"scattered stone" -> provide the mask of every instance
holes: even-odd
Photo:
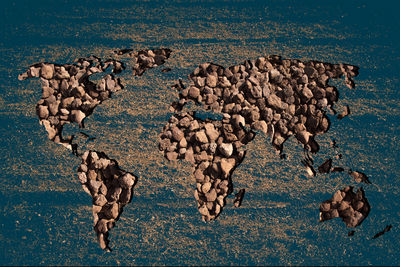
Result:
[[[166,73],[166,72],[170,72],[171,70],[171,68],[165,68],[161,70],[161,72]]]
[[[372,239],[375,239],[381,236],[385,233],[390,231],[392,227],[392,225],[387,225],[384,230],[379,232],[372,237]]]
[[[337,115],[337,118],[340,120],[349,115],[350,113],[350,108],[347,104],[345,107],[345,110],[341,113]]]
[[[368,178],[364,173],[357,171],[352,171],[351,168],[348,172],[354,179],[357,183],[359,183],[363,182],[367,184],[371,184],[371,183]]]
[[[245,191],[245,189],[240,189],[242,190],[238,190],[240,191],[235,195],[234,204],[235,207],[240,207],[244,197]]]
[[[331,171],[332,173],[337,172],[343,172],[344,170],[344,168],[342,167],[334,167],[334,169],[333,167]]]
[[[361,224],[368,215],[370,211],[370,206],[364,192],[362,188],[358,189],[356,193],[353,192],[353,187],[349,186],[337,191],[331,199],[327,200],[320,204],[320,222],[326,221],[334,218],[339,217],[345,222],[346,226],[354,228]],[[327,208],[329,203],[329,209]]]
[[[321,164],[318,168],[319,173],[329,173],[331,169],[332,165],[332,159],[330,158],[328,159]]]

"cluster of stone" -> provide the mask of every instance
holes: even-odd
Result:
[[[179,92],[179,100],[170,106],[175,113],[160,135],[159,147],[168,160],[185,159],[194,165],[194,174],[197,184],[195,195],[200,213],[206,221],[213,219],[221,212],[225,197],[232,192],[231,174],[244,158],[245,152],[242,146],[253,140],[258,130],[272,135],[272,144],[281,154],[284,142],[293,134],[310,152],[316,152],[320,149],[313,136],[327,132],[330,123],[326,113],[338,99],[338,90],[328,84],[329,79],[345,76],[347,86],[354,88],[352,77],[358,75],[358,67],[344,64],[333,64],[314,61],[302,62],[298,60],[284,59],[278,56],[270,56],[246,61],[242,64],[227,68],[211,63],[202,64],[189,75],[190,83],[186,88],[182,81],[174,86]],[[203,121],[194,117],[194,113],[182,112],[183,106],[190,101],[201,104],[204,108],[223,115],[222,121],[208,120]]]
[[[73,151],[75,155],[83,159],[78,171],[78,177],[84,190],[93,197],[93,211],[95,228],[101,248],[108,250],[108,233],[120,216],[123,206],[130,202],[132,194],[132,189],[137,179],[134,175],[120,169],[116,161],[108,158],[103,152],[87,151],[83,154],[79,154],[77,150],[77,144],[73,143],[73,136],[67,137],[62,136],[63,125],[76,122],[80,128],[84,128],[84,119],[93,113],[96,106],[111,97],[113,93],[123,88],[121,80],[115,76],[127,68],[122,61],[111,59],[103,60],[94,56],[82,58],[71,64],[38,63],[30,66],[28,70],[18,76],[19,81],[34,77],[40,78],[42,86],[42,96],[36,105],[36,109],[40,124],[44,126],[48,134],[48,138],[54,142],[60,144]],[[138,51],[129,55],[134,58],[133,72],[134,76],[141,76],[146,70],[164,64],[166,59],[170,57],[171,49],[158,49]],[[91,75],[107,71],[112,66],[112,72],[105,75],[97,82],[90,80]],[[133,51],[132,49],[125,49],[115,54],[120,55]]]
[[[267,57],[261,57],[255,60],[247,60],[242,64],[225,68],[216,64],[206,63],[199,66],[189,75],[191,82],[186,88],[178,86],[180,100],[173,104],[174,110],[181,110],[184,104],[190,100],[203,104],[205,109],[223,113],[232,118],[237,117],[244,119],[244,126],[256,131],[260,130],[267,133],[270,124],[273,129],[273,144],[275,148],[281,151],[285,141],[293,134],[309,151],[316,152],[320,149],[314,138],[315,135],[324,133],[328,130],[330,123],[325,111],[333,106],[338,99],[338,89],[328,84],[330,79],[345,76],[347,86],[354,89],[353,77],[358,75],[358,67],[345,64],[333,64],[314,61],[302,62],[298,60],[286,59],[274,55]]]
[[[81,155],[82,162],[78,169],[78,178],[85,192],[91,195],[93,199],[94,228],[97,234],[98,239],[101,249],[110,250],[109,245],[109,231],[114,227],[116,222],[123,211],[123,207],[131,201],[134,187],[137,181],[137,177],[130,173],[119,168],[118,164],[115,160],[108,158],[103,152],[87,151]]]
[[[332,219],[338,217],[342,218],[345,223],[347,227],[355,227],[361,224],[363,220],[367,217],[370,211],[370,206],[364,192],[362,188],[358,189],[356,193],[353,192],[353,187],[348,186],[343,189],[336,191],[332,198],[321,203],[319,208],[320,212],[320,222]]]
[[[121,50],[116,52],[117,55],[121,55],[126,54],[134,59],[133,67],[133,75],[141,76],[147,69],[153,68],[164,64],[169,57],[172,50],[165,48],[161,48],[157,49],[143,50],[134,52],[130,49]]]
[[[104,61],[97,57],[91,56],[91,57],[78,59],[74,64],[68,64],[38,63],[31,66],[26,72],[19,75],[17,79],[22,80],[34,77],[39,77],[42,84],[42,96],[36,106],[36,111],[39,118],[40,124],[44,126],[48,134],[48,138],[56,143],[61,144],[75,152],[77,145],[73,143],[73,136],[63,138],[62,134],[63,126],[68,123],[78,123],[80,128],[84,127],[84,119],[93,113],[94,108],[110,97],[113,93],[120,90],[124,87],[121,83],[121,80],[113,75],[121,73],[126,68],[124,63],[118,60],[110,59]],[[171,49],[158,49],[138,51],[130,55],[134,58],[133,75],[140,76],[148,69],[164,64],[166,59],[170,57]],[[112,73],[105,75],[97,84],[89,79],[92,74],[104,72],[112,65]]]
[[[93,112],[94,108],[105,100],[111,97],[111,94],[123,88],[120,79],[115,77],[114,74],[119,73],[125,68],[122,62],[110,59],[104,62],[99,58],[92,56],[88,58],[79,58],[75,64],[66,64],[40,63],[33,65],[24,73],[19,75],[19,80],[35,77],[40,77],[42,88],[42,96],[36,106],[36,111],[40,121],[40,124],[44,126],[48,134],[48,138],[56,143],[61,144],[69,149],[73,149],[72,141],[73,137],[62,138],[62,132],[64,124],[77,122],[81,128],[84,127],[83,120]],[[113,66],[113,73],[109,74],[105,75],[97,85],[88,79],[94,73],[104,72],[109,66]]]
[[[194,165],[193,171],[197,186],[195,193],[195,197],[197,201],[199,210],[204,220],[208,221],[217,217],[225,204],[225,197],[232,192],[232,188],[231,175],[234,169],[244,158],[245,152],[240,150],[240,147],[248,142],[251,138],[246,136],[246,131],[242,129],[239,124],[232,124],[232,119],[227,117],[220,121],[216,121],[208,119],[202,120],[194,118],[193,112],[190,113],[182,112],[171,117],[168,124],[164,128],[160,136],[159,149],[164,152],[165,157],[171,161],[178,159],[184,159]]]

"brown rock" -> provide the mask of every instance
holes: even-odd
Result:
[[[215,189],[214,188],[212,189],[207,193],[205,195],[206,197],[208,202],[214,202],[217,198],[217,194]]]
[[[200,94],[200,90],[196,87],[193,86],[189,88],[189,93],[188,91],[189,96],[195,99],[197,99],[198,98]]]
[[[227,158],[229,159],[222,158],[220,163],[221,167],[221,170],[224,177],[228,177],[230,172],[233,168],[235,166],[236,162],[234,158]]]
[[[52,64],[43,64],[43,65],[40,70],[40,76],[45,79],[52,79],[54,74],[54,65]]]
[[[177,127],[173,127],[171,130],[172,134],[172,136],[175,140],[179,142],[184,137],[184,133]]]
[[[136,180],[134,176],[133,175],[129,173],[125,173],[125,174],[119,177],[119,183],[122,188],[126,189],[130,189],[135,184],[135,180]]]
[[[207,123],[203,126],[205,127],[206,134],[211,143],[218,139],[219,135],[219,132],[217,131],[212,123]]]
[[[104,206],[107,202],[107,200],[105,196],[101,194],[100,194],[96,197],[95,197],[94,201],[94,205],[100,206]]]
[[[166,157],[169,161],[173,161],[177,159],[178,155],[178,153],[174,152],[168,152],[166,153]]]
[[[116,219],[119,215],[119,207],[117,203],[114,203],[108,207],[107,208],[105,211],[105,214],[107,218],[112,219]]]
[[[206,143],[208,143],[208,139],[204,131],[205,130],[201,130],[201,131],[196,132],[195,137],[197,142],[205,144]]]
[[[224,155],[226,157],[230,157],[232,155],[233,151],[233,147],[232,143],[223,143],[219,145],[219,150],[223,156]]]

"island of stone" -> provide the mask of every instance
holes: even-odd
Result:
[[[106,100],[112,97],[112,93],[120,90],[124,87],[117,75],[126,69],[126,63],[113,59],[103,60],[94,56],[86,58],[80,58],[73,64],[38,63],[30,66],[28,70],[18,76],[19,81],[35,77],[40,79],[42,87],[42,96],[36,105],[36,109],[40,124],[44,126],[50,140],[67,148],[83,161],[78,168],[78,178],[85,192],[92,196],[93,204],[94,228],[101,248],[110,251],[108,236],[122,212],[125,205],[131,202],[133,190],[138,178],[133,174],[119,168],[118,164],[114,159],[110,159],[104,152],[92,151],[78,152],[78,144],[73,142],[74,136],[62,137],[63,125],[70,123],[77,123],[80,128],[84,128],[84,119],[91,115],[96,107]],[[117,55],[127,54],[126,56],[133,59],[132,66],[133,76],[141,76],[147,70],[164,64],[170,55],[171,49],[157,49],[143,50],[135,52],[131,49],[117,51]],[[113,68],[112,73],[104,75],[97,84],[89,79],[93,74],[105,72],[109,67]]]

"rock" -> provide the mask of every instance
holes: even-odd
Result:
[[[212,88],[217,86],[217,76],[211,75],[207,75],[206,81],[206,85]]]
[[[47,119],[49,115],[49,111],[47,106],[45,106],[39,105],[38,108],[38,115],[40,119],[40,120]]]
[[[230,157],[232,155],[233,151],[233,147],[232,143],[223,143],[219,145],[219,150],[222,154],[223,155],[226,157]]]
[[[306,131],[301,131],[297,133],[296,132],[296,137],[300,142],[304,144],[304,145],[308,143],[311,135],[312,134]]]
[[[206,143],[208,143],[208,139],[204,131],[202,130],[197,132],[196,131],[195,137],[197,142],[205,144]]]
[[[129,173],[125,173],[125,174],[119,177],[119,183],[122,188],[126,189],[130,189],[135,184],[135,180],[136,180],[134,176],[133,175]]]
[[[177,127],[173,127],[171,130],[172,134],[172,136],[175,140],[179,142],[184,137],[184,133]]]
[[[100,206],[104,206],[107,202],[107,200],[105,196],[101,194],[99,194],[94,200],[94,205]]]
[[[230,172],[234,167],[236,163],[235,159],[233,158],[229,158],[227,159],[223,158],[220,163],[221,167],[221,170],[224,177],[228,177]]]
[[[119,207],[117,203],[114,203],[108,207],[105,211],[105,214],[107,218],[112,219],[116,219],[119,215]]]
[[[213,142],[217,140],[219,136],[219,132],[217,131],[212,123],[207,123],[203,126],[205,127],[206,135],[207,135],[210,142]]]
[[[93,180],[89,180],[88,186],[92,193],[97,193],[102,183],[103,182]]]
[[[313,94],[311,90],[307,87],[304,87],[303,91],[302,89],[302,94],[306,99],[310,99],[313,98]]]
[[[336,191],[332,199],[333,202],[336,203],[334,202],[338,203],[341,202],[343,198],[341,194],[341,191],[339,190],[337,191]]]
[[[200,94],[200,90],[196,87],[193,86],[189,88],[189,92],[188,93],[190,97],[196,99],[198,98]]]
[[[107,225],[108,221],[106,219],[103,219],[99,220],[95,228],[99,233],[106,233],[108,232],[108,228]]]
[[[52,79],[54,74],[54,65],[52,64],[43,64],[43,65],[40,70],[40,76],[45,79]]]
[[[204,203],[200,208],[199,206],[199,210],[200,214],[202,214],[204,216],[208,216],[209,214],[209,212],[206,205]]]
[[[166,154],[166,158],[170,161],[175,161],[177,159],[178,155],[178,153],[174,152],[167,152]]]
[[[194,176],[196,180],[196,182],[201,183],[204,181],[204,175],[202,170],[198,168],[197,168],[194,173]]]
[[[208,202],[214,202],[217,198],[217,194],[215,189],[214,188],[212,189],[207,193],[205,195]]]
[[[108,243],[106,238],[104,234],[102,233],[98,235],[98,241],[101,248],[101,249],[106,250],[108,247],[107,243]]]
[[[130,189],[123,189],[120,194],[119,198],[119,202],[123,205],[127,204],[131,201],[132,195],[132,190]]]
[[[79,172],[78,174],[78,178],[81,184],[85,184],[87,181],[87,177],[85,173],[83,172]]]
[[[252,124],[251,127],[253,129],[257,131],[261,131],[265,133],[265,134],[269,134],[267,133],[269,132],[267,123],[263,120],[259,121],[257,121]]]
[[[331,206],[329,202],[324,202],[320,204],[320,211],[328,212],[329,211]]]
[[[201,188],[203,193],[205,194],[209,192],[211,188],[211,183],[209,182],[207,182],[203,184]]]
[[[54,89],[50,87],[45,86],[43,87],[42,88],[42,98],[47,98],[54,94]]]
[[[244,195],[245,193],[245,189],[240,189],[242,190],[238,190],[240,191],[235,195],[234,204],[235,207],[240,207],[243,200]]]
[[[268,105],[275,109],[281,109],[282,107],[282,103],[280,98],[274,94],[271,94],[267,99],[267,101]]]
[[[80,110],[72,110],[71,113],[72,120],[78,123],[82,129],[82,127],[84,118],[86,117],[85,113]]]

